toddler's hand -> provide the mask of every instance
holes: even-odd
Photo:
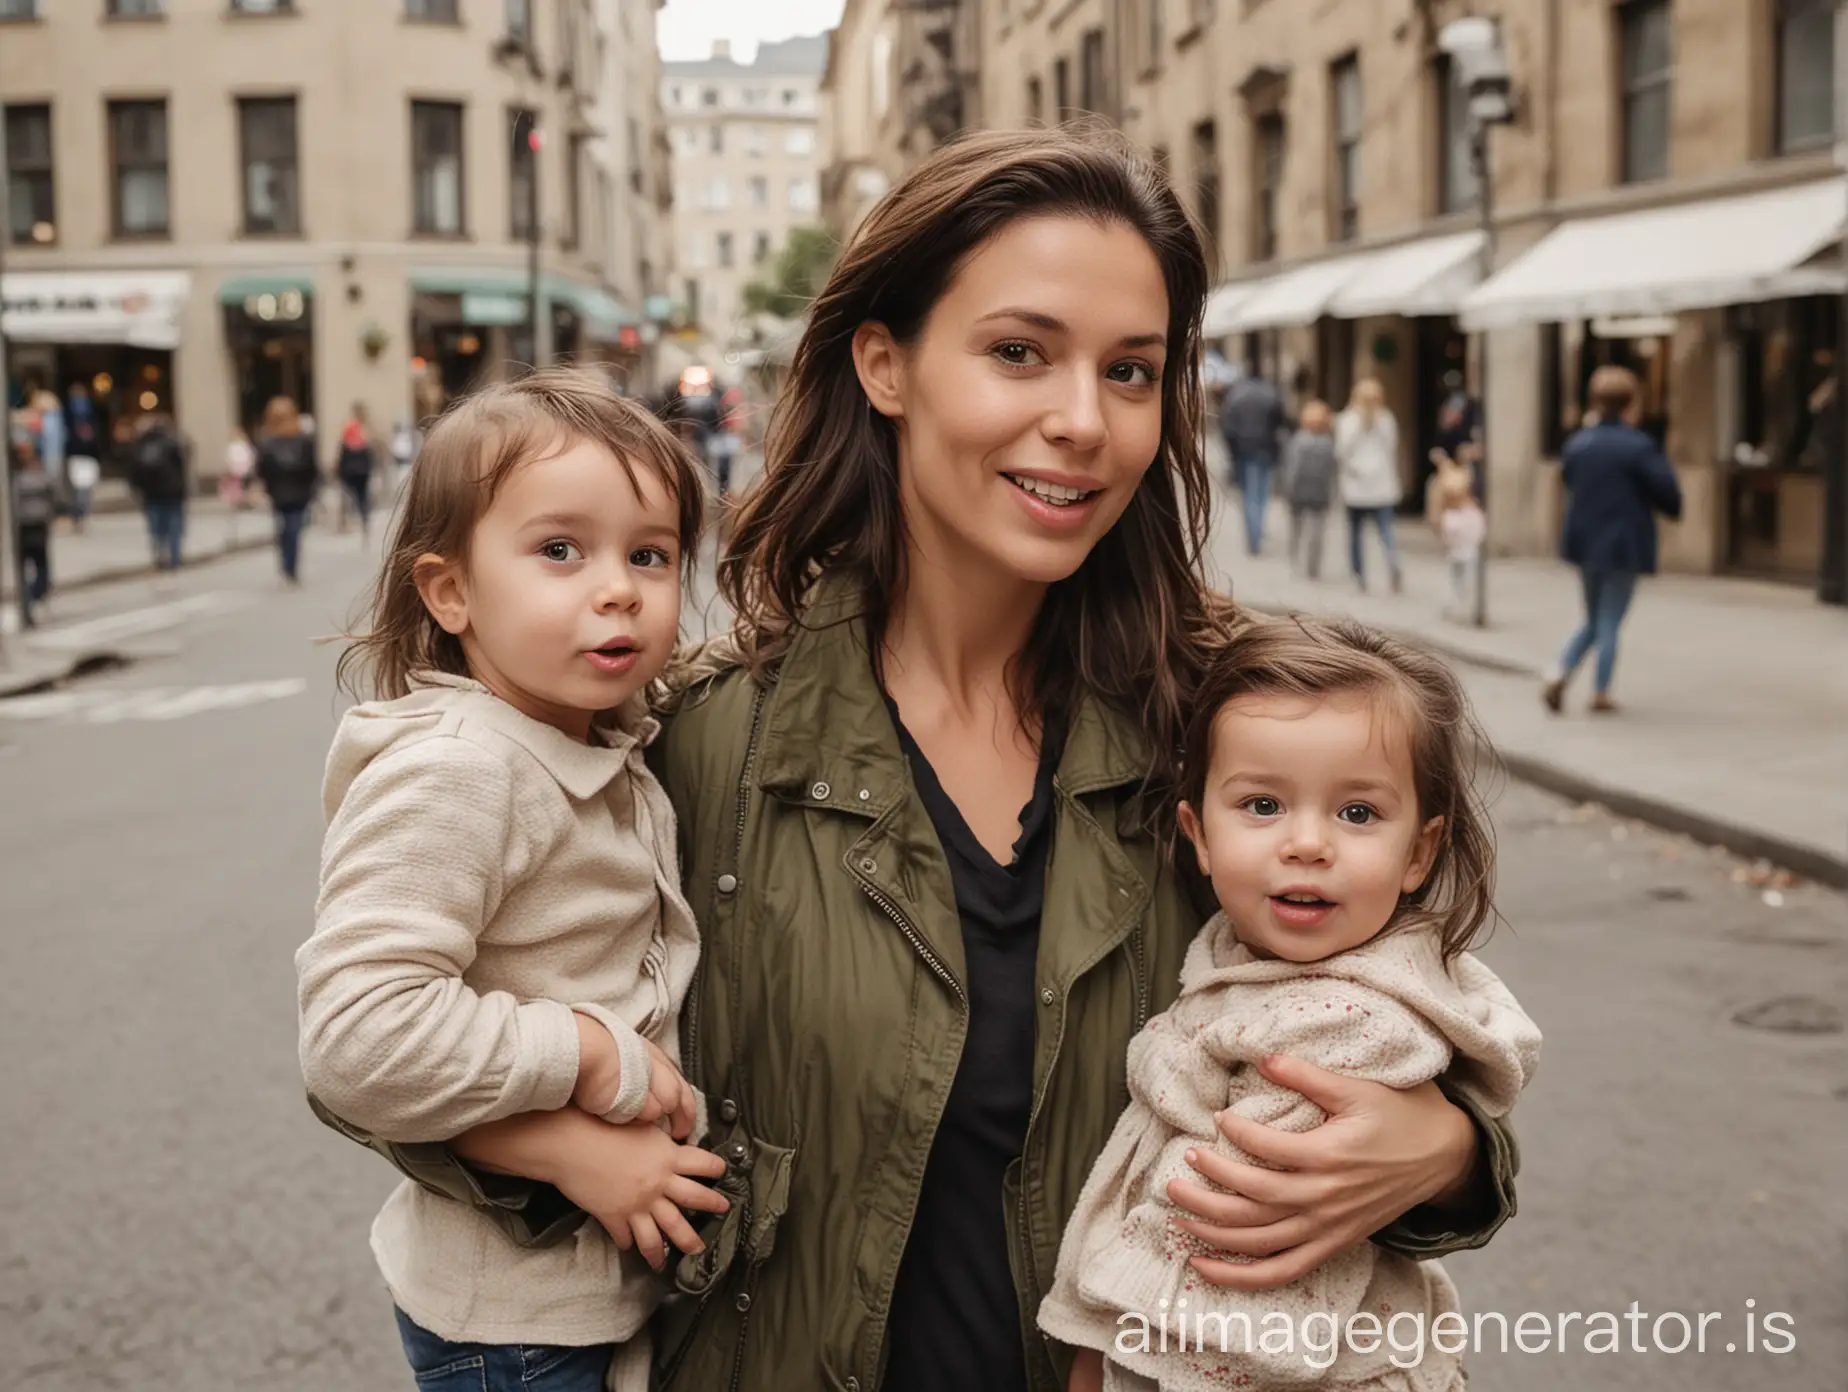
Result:
[[[603,1126],[581,1136],[560,1157],[555,1187],[602,1224],[621,1250],[637,1249],[656,1271],[666,1268],[666,1241],[687,1254],[704,1248],[681,1209],[723,1213],[730,1207],[725,1197],[698,1180],[720,1178],[726,1169],[724,1160],[696,1147],[678,1144],[657,1125],[638,1123],[621,1126]]]
[[[600,1118],[607,1113],[623,1089],[621,1056],[613,1037],[603,1024],[583,1014],[577,1014],[580,1049],[579,1077],[571,1099],[578,1108]],[[691,1087],[662,1049],[649,1040],[642,1040],[649,1067],[647,1095],[635,1119],[646,1123],[669,1117],[674,1138],[684,1141],[690,1134],[694,1121],[695,1102]]]

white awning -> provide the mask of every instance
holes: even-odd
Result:
[[[1481,281],[1479,258],[1484,237],[1480,229],[1410,242],[1374,253],[1360,271],[1332,297],[1326,313],[1338,318],[1360,318],[1388,315],[1418,316],[1454,314],[1468,293]]]
[[[141,271],[99,271],[95,272],[13,272],[0,279],[0,326],[10,341],[63,344],[115,344],[171,350],[179,345],[183,311],[191,289],[191,278],[183,272]]]
[[[1203,337],[1209,340],[1221,338],[1235,331],[1236,313],[1239,307],[1253,292],[1256,284],[1248,282],[1222,285],[1213,291],[1206,302],[1203,323]]]
[[[1841,239],[1848,216],[1848,183],[1838,176],[1825,181],[1563,224],[1466,298],[1462,310],[1463,325],[1474,330],[1528,322],[1565,321],[1607,316],[1656,315],[1812,294],[1839,294],[1848,284],[1842,266],[1812,264]]]
[[[1366,253],[1338,257],[1299,266],[1262,281],[1252,283],[1251,293],[1232,311],[1226,333],[1311,324],[1324,315],[1331,300],[1362,271],[1374,254]]]

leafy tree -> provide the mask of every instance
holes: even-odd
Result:
[[[751,314],[769,313],[782,318],[799,317],[823,287],[835,261],[839,248],[830,235],[820,227],[799,227],[791,230],[787,242],[770,262],[768,279],[754,279],[743,287],[742,300],[745,311]]]

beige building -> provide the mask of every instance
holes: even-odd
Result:
[[[826,56],[826,38],[815,36],[762,44],[749,65],[732,59],[728,43],[718,42],[710,59],[662,64],[662,100],[673,157],[674,178],[671,291],[694,340],[686,348],[716,369],[727,354],[751,345],[753,328],[742,311],[742,290],[783,247],[791,228],[820,222],[819,190],[818,87]]]
[[[112,423],[152,408],[172,410],[197,444],[200,472],[214,473],[233,428],[253,424],[270,395],[291,393],[313,410],[327,439],[356,400],[380,427],[428,410],[504,364],[554,352],[631,363],[644,351],[641,311],[663,261],[653,0],[137,0],[74,5],[14,0],[0,11],[0,104],[4,104],[9,202],[4,318],[13,379],[94,383]],[[539,343],[528,328],[533,183],[538,187]]]
[[[1091,112],[1117,123],[1164,162],[1204,229],[1225,284],[1207,313],[1210,337],[1293,390],[1343,400],[1357,375],[1379,376],[1406,428],[1405,482],[1416,499],[1451,371],[1485,397],[1494,547],[1543,554],[1554,547],[1561,499],[1555,460],[1596,364],[1627,363],[1646,381],[1648,426],[1663,439],[1688,495],[1685,520],[1664,530],[1667,566],[1815,580],[1822,547],[1831,364],[1841,345],[1842,239],[1848,192],[1829,137],[1848,63],[1834,0],[1134,0],[988,0],[982,7],[981,111],[987,124],[1007,127]],[[1481,211],[1463,66],[1441,43],[1447,23],[1468,13],[1493,19],[1512,82],[1513,123],[1490,128],[1493,280],[1484,286]]]

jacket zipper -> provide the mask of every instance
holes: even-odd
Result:
[[[738,1392],[742,1379],[742,1369],[751,1310],[754,1303],[752,1292],[758,1261],[753,1253],[747,1264],[741,1293],[748,1300],[740,1315],[732,1373],[729,1383],[729,1392]],[[742,1234],[748,1234],[752,1225],[753,1211],[748,1202],[744,1207],[741,1225]]]
[[[856,881],[862,889],[882,910],[900,930],[920,956],[933,971],[953,992],[966,1009],[969,1003],[964,989],[924,940],[908,923],[894,904],[867,880],[856,874]]]

